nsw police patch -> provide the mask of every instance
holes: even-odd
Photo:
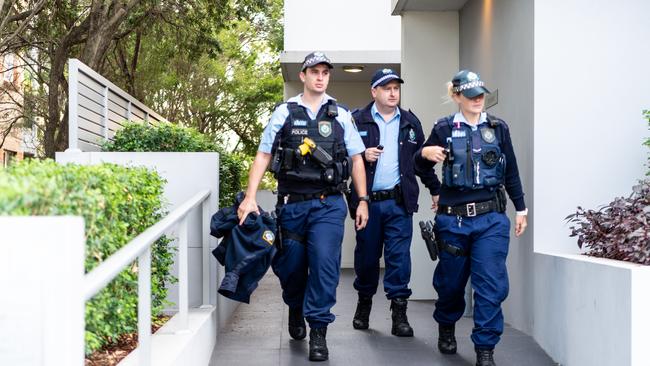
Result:
[[[496,138],[494,129],[490,128],[482,128],[481,130],[480,128],[481,135],[484,141],[486,141],[488,143],[492,143],[494,142]]]
[[[273,244],[275,237],[272,231],[268,230],[267,230],[263,232],[262,239],[268,243],[269,245],[273,245]]]
[[[410,129],[409,134],[409,141],[411,142],[415,141],[416,137],[416,134],[414,130],[412,129]]]
[[[318,124],[318,130],[320,135],[324,137],[328,137],[332,134],[332,129],[331,122],[327,121],[320,121]]]

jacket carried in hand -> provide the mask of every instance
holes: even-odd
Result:
[[[210,227],[212,235],[218,238],[224,238],[212,252],[220,264],[225,266],[226,273],[217,292],[226,297],[239,302],[249,303],[251,294],[257,287],[259,281],[264,275],[270,266],[272,259],[276,252],[275,240],[277,232],[276,220],[268,213],[259,208],[260,215],[253,213],[249,214],[242,225],[238,225],[239,221],[237,211],[239,204],[243,198],[243,193],[239,193],[234,205],[220,210],[212,216]]]

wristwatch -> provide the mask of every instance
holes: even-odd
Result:
[[[359,196],[359,201],[364,201],[369,203],[370,201],[370,197],[369,195]]]

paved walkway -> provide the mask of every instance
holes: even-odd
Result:
[[[231,323],[220,331],[210,366],[222,366],[337,365],[396,366],[416,365],[439,366],[475,366],[475,353],[469,336],[473,325],[471,318],[463,318],[457,325],[458,354],[449,356],[443,355],[437,350],[437,328],[432,318],[433,301],[409,301],[408,317],[416,335],[412,338],[398,338],[390,334],[391,323],[388,302],[384,296],[375,296],[370,321],[370,329],[365,331],[354,330],[351,324],[358,296],[352,286],[353,274],[352,270],[343,270],[337,295],[337,305],[332,309],[337,318],[328,328],[327,340],[331,358],[327,362],[315,363],[307,361],[308,347],[308,337],[300,342],[291,339],[287,330],[287,308],[281,300],[279,280],[269,271],[253,295],[250,305],[242,304],[235,313]],[[495,353],[495,361],[500,366],[557,366],[536,343],[532,338],[507,326]]]

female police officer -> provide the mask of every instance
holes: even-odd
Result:
[[[443,181],[438,194],[433,196],[433,209],[437,208],[435,226],[440,248],[440,260],[435,270],[433,284],[439,296],[433,316],[439,327],[438,349],[445,354],[456,354],[455,323],[462,315],[465,307],[464,288],[471,273],[471,286],[474,291],[474,326],[471,337],[477,356],[477,366],[494,366],[493,350],[503,332],[503,319],[501,304],[508,294],[508,281],[506,263],[509,241],[510,223],[505,213],[506,200],[504,188],[517,210],[515,229],[516,236],[522,235],[527,225],[527,211],[524,200],[524,196],[508,128],[504,121],[483,112],[487,90],[477,74],[466,69],[456,74],[448,85],[448,93],[452,100],[458,104],[460,112],[438,120],[425,144],[415,156],[416,169],[421,171],[430,170],[437,163],[443,163]]]

